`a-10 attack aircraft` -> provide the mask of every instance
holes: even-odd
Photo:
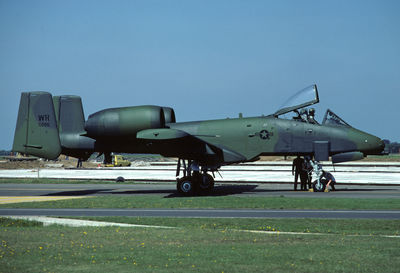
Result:
[[[319,102],[317,86],[313,84],[295,94],[284,107],[273,114],[267,116],[243,118],[235,118],[177,123],[173,108],[148,105],[105,109],[93,114],[85,121],[80,97],[68,95],[52,97],[48,92],[22,92],[13,146],[14,151],[54,160],[61,154],[72,156],[86,161],[93,152],[103,153],[107,162],[111,160],[111,153],[123,153],[160,154],[166,157],[179,158],[176,172],[178,192],[185,195],[209,193],[214,187],[214,178],[208,172],[215,173],[221,166],[236,163],[255,161],[261,156],[303,156],[315,159],[313,163],[331,159],[335,163],[361,159],[368,155],[382,154],[385,145],[380,138],[356,129],[328,109],[321,124],[314,119],[315,110],[308,107]],[[319,192],[324,189],[318,164],[314,164],[314,170],[317,174],[317,178],[314,182],[314,189]],[[183,177],[179,178],[180,169],[183,169]]]

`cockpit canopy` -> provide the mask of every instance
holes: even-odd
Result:
[[[314,85],[309,86],[299,91],[291,97],[282,105],[278,111],[274,113],[274,116],[277,117],[284,114],[304,108],[317,103],[319,102],[319,99],[317,87],[314,83]]]
[[[314,84],[299,91],[291,97],[281,106],[279,110],[272,115],[276,117],[284,116],[283,118],[296,120],[302,122],[313,124],[319,124],[315,119],[315,108],[306,108],[312,105],[319,103],[319,98],[317,86]],[[352,127],[332,111],[328,109],[325,114],[322,125],[339,126],[343,126]],[[289,112],[293,112],[295,115],[291,117],[288,117]]]

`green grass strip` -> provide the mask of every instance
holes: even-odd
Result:
[[[143,225],[166,226],[170,227],[209,230],[225,230],[223,229],[238,230],[271,231],[290,232],[313,233],[335,234],[344,235],[383,235],[396,236],[400,235],[400,220],[352,219],[286,219],[266,218],[262,219],[224,218],[181,218],[159,217],[127,217],[111,216],[109,217],[65,217],[68,218],[98,221],[121,223]]]
[[[382,237],[374,235],[386,227],[388,232],[392,233],[398,230],[399,222],[382,220],[328,220],[288,219],[284,220],[264,219],[260,222],[247,223],[245,219],[169,219],[170,223],[179,226],[179,229],[164,230],[147,228],[91,227],[74,228],[58,226],[44,227],[20,223],[14,225],[7,220],[0,222],[0,272],[7,272],[225,272],[396,272],[400,266],[399,239]],[[304,235],[254,234],[235,231],[230,228],[254,228],[258,226],[293,231],[303,228],[325,230],[330,227],[340,233],[333,235]],[[347,236],[346,229],[355,233],[371,233],[366,236]],[[136,222],[148,221],[150,219],[137,219]],[[160,224],[160,219],[151,219]],[[106,220],[119,220],[116,218],[107,218]]]
[[[375,198],[366,199],[362,198],[313,198],[281,197],[242,197],[234,196],[212,197],[188,197],[166,198],[159,196],[145,196],[141,195],[135,196],[124,196],[103,196],[87,198],[55,201],[19,203],[0,205],[0,208],[205,208],[212,208],[229,209],[233,208],[240,209],[320,209],[339,210],[343,209],[350,210],[396,210],[400,209],[400,198],[387,199]]]

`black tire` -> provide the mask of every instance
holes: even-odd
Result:
[[[321,185],[319,189],[317,186],[317,180],[315,180],[312,184],[312,185],[314,192],[324,192],[324,191],[326,187],[327,182],[325,178],[320,178],[320,183]]]
[[[198,184],[197,182],[196,184],[196,188],[198,193],[201,194],[206,194],[212,191],[214,187],[214,179],[210,174],[204,173],[199,178]]]
[[[180,194],[187,196],[193,195],[195,189],[194,184],[191,177],[184,177],[177,180],[177,189]]]
[[[118,183],[122,183],[125,182],[125,181],[124,177],[120,176],[116,178],[116,182]]]

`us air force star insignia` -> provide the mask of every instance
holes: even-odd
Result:
[[[261,139],[269,139],[270,135],[270,133],[266,130],[261,130],[259,134]]]

